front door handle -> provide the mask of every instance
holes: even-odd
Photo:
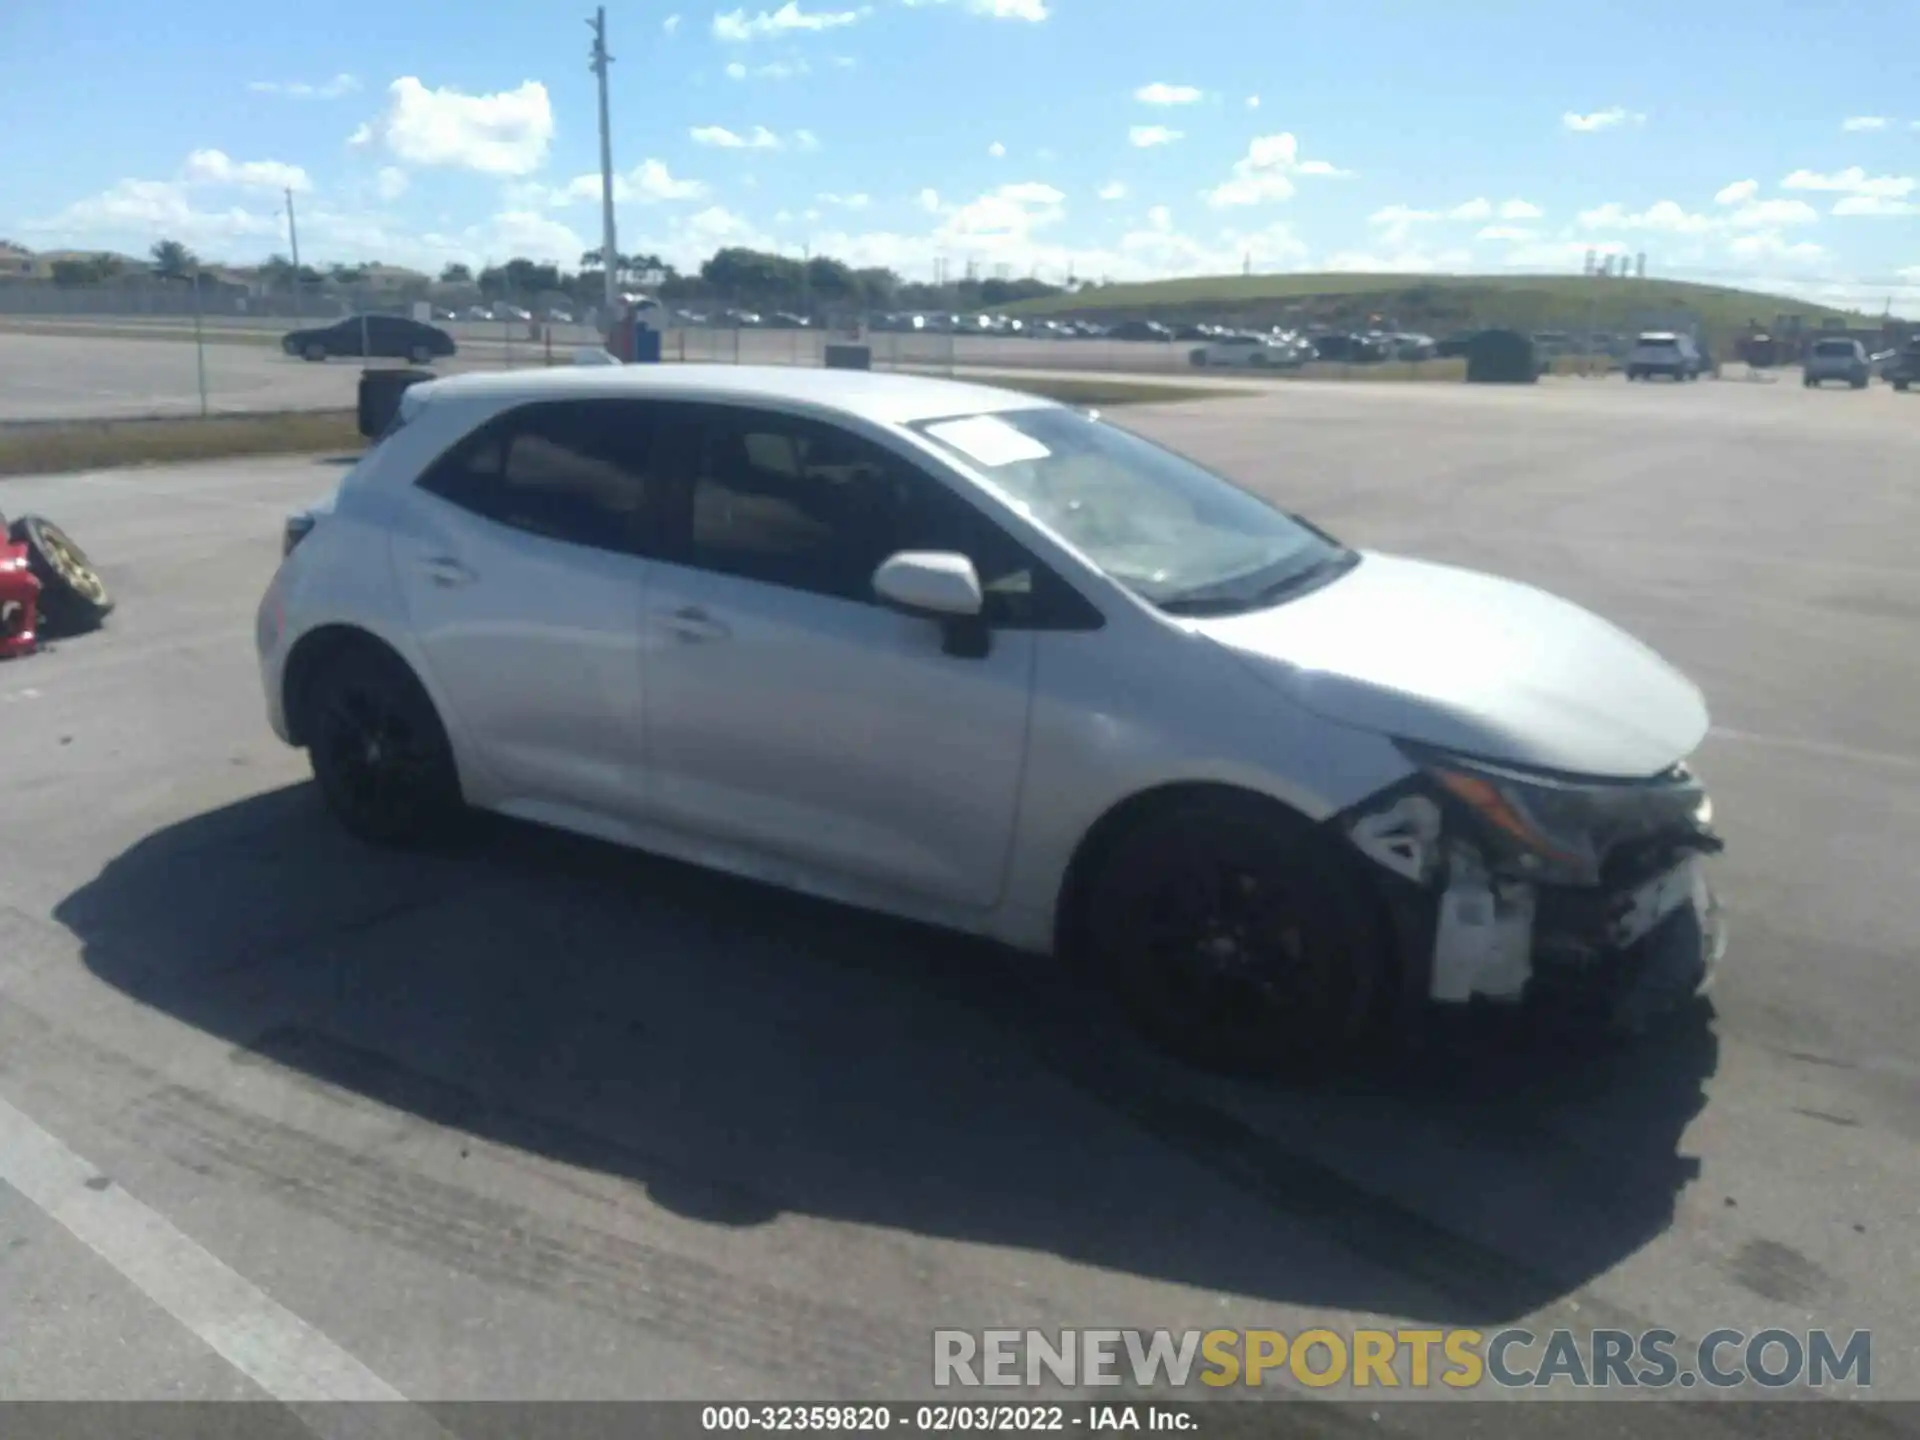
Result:
[[[701,643],[727,639],[731,634],[730,628],[723,622],[710,615],[704,608],[697,606],[686,606],[674,610],[665,617],[666,628],[682,641],[689,643]]]
[[[443,588],[450,588],[470,583],[476,578],[475,573],[453,557],[440,556],[424,560],[420,566],[432,583]]]

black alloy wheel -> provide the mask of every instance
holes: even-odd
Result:
[[[1318,1069],[1352,1048],[1373,1014],[1386,969],[1384,938],[1378,909],[1353,871],[1309,826],[1263,802],[1222,796],[1162,812],[1125,834],[1101,868],[1085,930],[1094,964],[1107,973],[1135,1022],[1164,1049],[1197,1066],[1232,1074],[1265,1075]]]
[[[462,808],[458,774],[443,725],[419,682],[398,658],[370,647],[355,647],[329,660],[310,685],[305,699],[303,733],[317,783],[330,810],[351,833],[378,845],[416,848],[444,839]]]

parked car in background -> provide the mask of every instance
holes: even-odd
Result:
[[[467,307],[462,317],[472,322],[489,321],[493,318],[492,312],[486,306],[477,304]]]
[[[1884,367],[1883,373],[1888,382],[1898,391],[1908,391],[1913,384],[1920,383],[1920,337],[1905,344]]]
[[[1628,357],[1625,373],[1628,380],[1643,380],[1662,374],[1675,381],[1695,381],[1704,368],[1702,353],[1691,336],[1679,332],[1651,331],[1639,334]]]
[[[1808,389],[1830,381],[1841,381],[1858,390],[1867,388],[1871,377],[1871,365],[1865,348],[1858,339],[1834,337],[1817,340],[1808,352],[1803,365],[1803,383]]]
[[[1397,333],[1387,337],[1393,349],[1394,358],[1404,361],[1422,361],[1437,357],[1437,343],[1432,337],[1416,333]]]
[[[1129,320],[1117,323],[1106,331],[1106,338],[1121,341],[1156,342],[1172,342],[1173,332],[1167,327],[1156,322],[1141,320]]]
[[[336,357],[407,359],[418,365],[454,355],[458,349],[453,339],[445,330],[405,317],[386,315],[349,316],[327,327],[291,331],[283,337],[282,348],[286,354],[317,363]]]
[[[1204,368],[1209,366],[1263,368],[1293,367],[1302,363],[1302,356],[1293,342],[1281,337],[1250,334],[1238,334],[1216,338],[1190,351],[1190,363],[1196,367]]]
[[[521,307],[508,304],[496,304],[490,313],[490,319],[499,322],[525,322],[533,319],[531,312]]]

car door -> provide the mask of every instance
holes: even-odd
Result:
[[[687,404],[659,429],[672,440],[656,465],[676,493],[672,546],[655,570],[646,607],[646,761],[648,806],[666,824],[819,875],[849,879],[961,908],[989,908],[1000,896],[1019,801],[1035,655],[1035,585],[1051,597],[1051,583],[1002,531],[904,455],[838,426],[762,409]],[[939,624],[884,607],[873,595],[871,574],[892,552],[907,549],[965,550],[991,591],[992,644],[981,659],[948,655]]]
[[[396,528],[393,557],[415,636],[452,725],[503,797],[503,808],[541,818],[579,819],[584,813],[621,823],[630,819],[638,795],[641,685],[639,629],[657,492],[648,470],[648,431],[644,408],[625,400],[574,400],[526,405],[497,418],[436,463],[410,492],[406,522]]]

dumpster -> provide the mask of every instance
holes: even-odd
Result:
[[[824,346],[823,356],[825,368],[863,370],[871,370],[871,347],[864,345],[829,343]]]
[[[1542,368],[1533,340],[1526,335],[1513,330],[1489,329],[1475,334],[1468,343],[1466,380],[1470,383],[1536,383]]]
[[[358,388],[357,425],[360,434],[367,439],[376,439],[386,431],[398,413],[402,394],[413,385],[438,378],[430,371],[413,369],[367,368],[362,371]]]

